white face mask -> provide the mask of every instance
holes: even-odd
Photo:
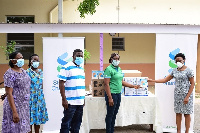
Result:
[[[120,62],[119,60],[113,60],[112,63],[114,66],[118,66]]]
[[[183,63],[179,62],[178,62],[175,64],[179,67],[177,68],[182,68],[183,67]]]

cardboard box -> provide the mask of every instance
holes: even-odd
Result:
[[[141,72],[137,70],[122,70],[122,72],[124,75],[124,77],[141,77],[142,76],[142,72]]]
[[[98,87],[103,87],[104,89],[104,79],[92,79],[92,86],[93,88]]]
[[[140,85],[141,88],[137,89],[126,87],[124,87],[124,95],[127,96],[148,96],[148,83],[146,78],[148,77],[124,77],[124,78],[123,80],[131,84],[136,85]]]
[[[136,96],[148,96],[148,87],[143,87],[139,89],[135,89],[136,91]]]
[[[124,90],[124,95],[127,96],[137,96],[137,92],[136,89],[127,87],[125,87]]]
[[[92,94],[93,97],[104,97],[105,95],[105,89],[101,87],[99,87],[101,88],[97,87],[93,89]]]
[[[92,70],[92,79],[98,79],[98,74],[96,70]]]
[[[92,84],[92,96],[97,97],[104,97],[105,95],[104,80],[105,79],[92,79],[91,83],[92,81],[91,86]]]
[[[121,95],[126,95],[124,94],[125,92],[124,93],[125,88],[123,86],[121,90]]]
[[[137,77],[137,85],[140,85],[140,87],[145,87],[143,88],[148,87],[147,77]]]
[[[148,96],[148,83],[146,78],[148,77],[140,77],[138,78],[137,79],[137,85],[140,85],[141,88],[136,90],[137,91],[137,95],[140,96]]]
[[[127,87],[124,87],[124,95],[127,96],[136,96],[137,94],[136,89]],[[131,84],[136,85],[137,85],[137,78],[131,77],[124,77],[124,79],[123,80]]]
[[[104,79],[104,71],[92,70],[92,79]]]

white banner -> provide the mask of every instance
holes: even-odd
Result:
[[[43,133],[49,132],[54,133],[58,133],[60,129],[61,125],[61,120],[64,115],[63,114],[63,109],[62,105],[60,92],[59,87],[59,81],[57,76],[59,71],[61,67],[67,63],[67,62],[72,61],[73,51],[76,49],[80,49],[84,52],[84,37],[66,37],[62,38],[52,37],[44,37],[43,40],[43,63],[44,81],[43,85],[45,98],[49,117],[49,121],[43,126]]]
[[[174,56],[178,53],[180,52],[185,54],[186,58],[185,65],[192,69],[194,72],[196,78],[196,67],[197,51],[197,47],[198,35],[178,34],[156,34],[156,50],[155,71],[155,79],[159,79],[163,78],[168,75],[171,71],[173,67],[174,61]],[[167,84],[160,83],[156,83],[155,86],[155,90],[159,103],[161,111],[163,128],[163,132],[176,132],[176,116],[174,110],[174,93],[175,83],[173,78],[172,80],[166,83]],[[194,118],[194,114],[192,114],[191,117],[191,121],[190,132],[194,131],[193,130]],[[183,116],[182,121],[182,133],[185,129],[185,120]]]

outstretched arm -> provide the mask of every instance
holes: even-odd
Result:
[[[129,82],[122,81],[122,85],[126,87],[133,88],[137,89],[140,88],[140,85],[134,85],[127,83]]]
[[[163,83],[165,83],[169,81],[174,77],[170,75],[169,75],[163,79],[154,80],[150,79],[148,79],[148,82]]]

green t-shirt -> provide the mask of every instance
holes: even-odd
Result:
[[[111,64],[104,70],[104,78],[110,78],[110,84],[109,82],[110,88],[111,93],[121,93],[122,85],[123,76],[122,71],[120,67],[116,67]]]

